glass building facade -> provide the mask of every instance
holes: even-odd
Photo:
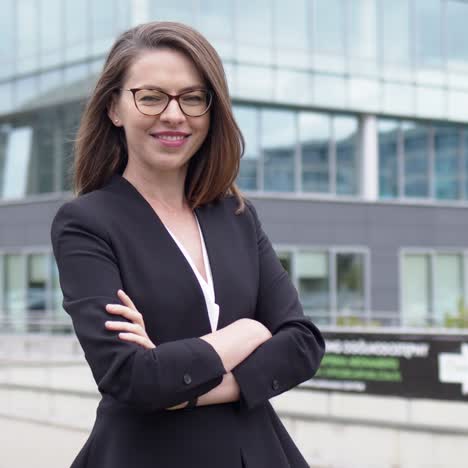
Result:
[[[324,325],[463,326],[468,295],[468,222],[465,215],[468,205],[468,34],[468,1],[456,0],[235,0],[3,0],[0,25],[0,328],[23,332],[42,330],[63,333],[72,329],[61,307],[62,298],[48,235],[50,222],[56,209],[69,197],[73,142],[82,109],[113,40],[122,31],[139,23],[154,20],[180,21],[198,28],[212,43],[224,61],[235,115],[247,142],[238,179],[239,186],[255,202],[281,261],[297,288],[307,314]]]

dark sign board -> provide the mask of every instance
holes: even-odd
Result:
[[[327,391],[338,391],[418,398],[468,401],[468,335],[431,334],[378,333],[324,332],[327,348],[326,353],[319,370],[315,377],[300,386]]]

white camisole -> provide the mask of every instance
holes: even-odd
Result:
[[[167,230],[172,237],[187,260],[195,274],[199,282],[201,288],[203,292],[207,308],[212,331],[216,331],[217,327],[219,315],[219,306],[215,301],[215,295],[211,270],[203,235],[196,215],[194,215],[196,220],[200,236],[202,248],[204,264],[208,282],[207,283],[199,272],[187,251],[167,226],[165,226]]]

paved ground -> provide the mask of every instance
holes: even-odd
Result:
[[[74,458],[84,443],[88,436],[85,431],[74,431],[47,425],[9,419],[0,417],[0,468],[69,468]]]

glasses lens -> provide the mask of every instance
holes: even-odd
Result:
[[[156,90],[148,90],[144,89],[136,92],[135,95],[135,101],[138,108],[141,112],[147,115],[154,115],[159,114],[163,110],[167,103],[168,98],[165,94],[160,92]]]
[[[184,94],[180,96],[180,105],[184,113],[190,116],[199,116],[205,113],[209,107],[211,103],[211,95],[208,91],[202,90],[196,90]]]

